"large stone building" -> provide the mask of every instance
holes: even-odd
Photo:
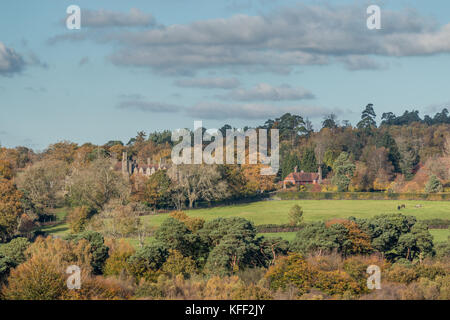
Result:
[[[124,175],[130,176],[134,174],[149,176],[153,174],[159,170],[164,170],[168,168],[167,164],[163,164],[161,158],[158,164],[150,164],[150,158],[147,158],[147,164],[144,165],[140,164],[135,160],[129,160],[128,157],[127,152],[123,152],[122,157],[122,161],[117,163],[116,168],[117,170],[121,170]]]

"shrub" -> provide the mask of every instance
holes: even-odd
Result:
[[[30,245],[30,243],[26,238],[18,237],[20,238],[15,238],[10,241],[9,243],[5,244],[0,247],[0,255],[6,256],[10,258],[11,258],[15,265],[18,265],[26,261],[26,259],[25,252]]]
[[[90,246],[91,259],[90,263],[92,267],[94,274],[102,274],[105,262],[108,257],[109,248],[104,244],[104,240],[103,236],[99,233],[94,231],[87,231],[74,235],[70,235],[67,239],[77,244],[80,240],[85,240],[89,242]]]
[[[166,261],[169,253],[163,246],[157,243],[153,243],[145,246],[139,250],[127,260],[127,271],[136,279],[136,283],[138,283],[143,279],[155,281],[161,273],[160,269]]]
[[[229,300],[234,298],[243,287],[243,283],[237,276],[225,277],[222,278],[217,276],[214,276],[207,281],[204,292],[204,299],[211,300],[209,299],[218,300]]]
[[[154,282],[146,281],[143,278],[142,280],[139,284],[135,292],[135,297],[140,298],[148,297],[155,298],[162,298],[164,297],[164,293],[163,291],[158,284]]]
[[[202,228],[205,222],[205,220],[200,218],[190,217],[186,215],[187,214],[182,211],[171,211],[170,216],[184,223],[189,230],[193,232],[196,232]]]
[[[114,240],[107,244],[110,249],[110,254],[107,260],[105,261],[104,272],[103,272],[105,276],[124,276],[127,272],[128,265],[127,261],[135,252],[134,248],[127,242],[123,238],[118,241]]]
[[[8,280],[8,284],[2,291],[3,297],[8,300],[55,300],[60,298],[67,289],[64,276],[60,269],[60,266],[53,263],[41,256],[36,256],[12,270]]]
[[[187,278],[192,274],[196,273],[196,268],[195,261],[188,257],[184,257],[179,251],[173,250],[169,250],[169,255],[166,261],[162,267],[162,271],[174,276],[181,274],[186,278]]]
[[[425,187],[425,192],[429,193],[433,193],[442,192],[443,190],[443,186],[441,182],[435,175],[431,175]]]
[[[316,271],[311,268],[301,254],[290,254],[289,256],[280,258],[277,263],[269,268],[265,276],[265,278],[269,281],[269,285],[272,290],[276,290],[280,289],[285,290],[291,285],[297,289],[299,295],[306,293],[311,287],[313,283]]]
[[[83,280],[81,288],[77,290],[69,290],[64,292],[63,299],[66,300],[94,300],[98,299],[105,300],[116,300],[129,299],[133,294],[133,288],[131,284],[127,282],[113,278],[105,278],[101,276],[97,276],[95,277],[89,277]]]
[[[316,272],[314,279],[314,287],[318,288],[328,294],[333,295],[342,295],[346,294],[355,295],[359,294],[364,291],[364,286],[352,279],[345,273],[341,271],[333,271],[329,272]]]
[[[70,228],[72,234],[73,233],[78,233],[84,231],[87,225],[89,217],[89,210],[86,206],[82,206],[80,207],[76,207],[70,211],[69,212],[66,218]]]
[[[449,238],[447,241],[447,242],[437,244],[436,249],[436,256],[440,258],[450,257],[450,236]]]
[[[415,269],[411,267],[409,267],[399,264],[395,264],[393,267],[388,270],[385,274],[386,279],[392,282],[396,282],[406,284],[412,283],[412,282],[417,280],[419,276]]]
[[[273,300],[273,296],[271,292],[268,289],[252,284],[248,286],[243,286],[238,289],[237,290],[234,294],[232,298],[238,300]]]
[[[59,299],[66,293],[67,289],[65,281],[67,276],[65,272],[67,267],[71,265],[75,265],[80,266],[82,281],[88,277],[91,270],[90,262],[91,258],[90,245],[85,239],[75,244],[61,239],[43,238],[39,237],[26,251],[25,256],[28,259],[11,272],[8,278],[8,284],[3,290],[3,295],[6,299],[43,300],[41,299],[50,300]]]
[[[289,211],[289,224],[292,226],[299,226],[303,221],[303,212],[302,208],[298,205],[294,205]]]

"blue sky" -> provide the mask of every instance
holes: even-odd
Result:
[[[48,0],[34,1],[17,0],[1,3],[0,10],[0,141],[3,146],[25,145],[41,151],[51,143],[64,140],[102,144],[110,140],[126,141],[141,129],[147,132],[184,127],[192,128],[194,120],[203,120],[204,127],[213,128],[228,123],[234,126],[256,125],[289,111],[309,118],[317,129],[324,114],[334,113],[355,125],[366,103],[373,103],[379,119],[383,112],[401,113],[406,109],[418,109],[421,115],[432,114],[450,105],[448,73],[450,69],[450,3],[446,0],[414,1],[347,1],[229,0],[225,1],[181,0],[152,1]],[[71,3],[81,7],[81,30],[67,30],[65,26],[66,9]],[[365,9],[372,3],[381,7],[381,30],[367,30]]]

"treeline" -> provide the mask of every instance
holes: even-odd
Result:
[[[399,214],[375,216],[369,219],[336,219],[325,222],[303,223],[301,208],[293,208],[290,214],[291,222],[301,228],[291,243],[279,238],[258,237],[256,227],[248,220],[241,218],[218,218],[207,222],[198,218],[192,218],[179,211],[172,213],[155,232],[153,241],[136,249],[123,240],[104,237],[96,231],[88,230],[61,239],[39,238],[32,244],[23,238],[17,238],[0,248],[0,278],[2,282],[1,297],[5,299],[232,299],[336,299],[385,298],[388,294],[391,299],[448,299],[450,275],[450,242],[435,247],[427,227],[413,217]],[[378,266],[382,273],[382,287],[390,289],[371,292],[367,286],[367,268],[370,264]],[[81,270],[81,290],[67,290],[65,269],[70,265],[78,265]]]
[[[56,207],[67,206],[72,208],[69,221],[78,229],[95,215],[101,213],[107,214],[107,205],[114,201],[121,205],[136,203],[143,206],[142,210],[179,209],[194,207],[199,203],[205,205],[255,197],[265,192],[281,189],[283,185],[282,180],[296,168],[308,172],[319,172],[323,178],[322,184],[296,187],[292,191],[308,191],[326,196],[331,192],[366,192],[379,191],[393,196],[397,194],[436,194],[450,190],[450,126],[445,122],[448,117],[446,109],[435,115],[436,122],[430,125],[422,121],[410,122],[404,125],[388,125],[386,121],[397,117],[384,115],[383,123],[378,127],[374,107],[369,103],[362,112],[360,120],[354,128],[348,121],[339,121],[333,114],[324,118],[321,130],[313,130],[311,122],[298,115],[285,114],[278,118],[267,121],[258,128],[278,129],[280,133],[280,146],[281,168],[276,176],[260,176],[261,165],[192,165],[170,166],[170,156],[172,148],[170,131],[147,133],[141,131],[125,145],[120,141],[111,141],[101,146],[88,143],[81,145],[68,141],[56,142],[39,154],[25,147],[0,148],[0,188],[2,195],[0,210],[0,241],[6,241],[15,235],[31,237],[42,223],[52,220],[51,211]],[[165,162],[171,168],[158,171],[150,177],[133,175],[129,178],[121,174],[122,152],[127,152],[129,159],[145,165],[148,158],[153,163]],[[232,126],[226,125],[219,129],[224,132]]]
[[[401,116],[396,116],[393,112],[383,113],[382,116],[382,120],[381,125],[408,125],[414,123],[424,123],[428,125],[450,124],[450,118],[448,109],[444,108],[442,111],[437,113],[432,117],[426,114],[422,120],[419,115],[419,111],[415,110],[409,111],[406,110]]]

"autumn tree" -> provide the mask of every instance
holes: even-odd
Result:
[[[17,188],[13,181],[4,179],[0,179],[0,242],[5,242],[9,240],[14,234],[16,232],[20,217],[23,212],[23,209],[21,201],[22,199],[22,194]]]
[[[169,254],[165,262],[162,267],[162,271],[171,275],[174,276],[181,274],[186,278],[188,278],[197,271],[196,264],[194,260],[190,257],[184,257],[181,253],[176,250],[168,250]]]
[[[333,164],[333,171],[334,175],[332,179],[332,183],[336,185],[339,191],[347,191],[355,170],[355,166],[350,159],[349,155],[343,151]]]
[[[181,211],[171,211],[170,216],[185,224],[187,228],[193,232],[196,232],[202,228],[205,222],[205,220],[201,218],[191,217],[188,216],[185,212]]]
[[[171,181],[167,175],[165,170],[158,170],[147,179],[144,186],[141,199],[144,202],[154,209],[161,208],[169,206],[170,202],[170,193]]]
[[[75,156],[78,145],[74,143],[67,141],[63,141],[50,145],[44,153],[47,158],[54,160],[58,160],[63,161],[67,163],[71,163],[75,160]]]
[[[243,174],[247,181],[245,186],[246,194],[253,195],[259,193],[275,190],[274,176],[268,175],[261,175],[261,171],[263,168],[267,168],[267,166],[260,164],[242,164],[242,170]]]
[[[17,179],[18,185],[31,200],[36,207],[43,208],[52,208],[62,201],[64,184],[66,176],[69,172],[69,167],[64,161],[58,160],[44,160],[35,163],[26,169]]]
[[[68,182],[68,199],[72,206],[85,206],[98,211],[102,209],[106,203],[113,199],[118,199],[125,201],[128,197],[130,192],[129,183],[121,173],[111,170],[112,164],[110,159],[97,159],[90,164],[87,168],[79,169],[74,170],[70,176]]]
[[[209,165],[176,165],[169,169],[168,174],[174,185],[173,191],[177,194],[185,196],[189,204],[189,208],[194,207],[196,201],[202,200],[210,202],[226,198],[227,194],[227,184],[223,181],[217,166]]]
[[[0,179],[4,179],[8,180],[12,179],[14,173],[13,172],[13,167],[10,161],[2,160],[0,160]]]
[[[84,231],[88,223],[88,222],[90,215],[90,211],[86,206],[82,206],[80,207],[76,207],[71,210],[68,214],[66,218],[66,220],[69,225],[70,229],[72,233],[78,233]]]
[[[89,276],[91,268],[89,262],[91,260],[90,245],[86,240],[82,241],[75,244],[61,239],[43,238],[39,237],[27,250],[26,255],[27,260],[11,271],[8,281],[8,285],[2,288],[2,294],[6,299],[17,300],[49,300],[62,299],[68,292],[66,281],[66,268],[71,265],[76,265],[80,267],[81,271],[82,282]]]

